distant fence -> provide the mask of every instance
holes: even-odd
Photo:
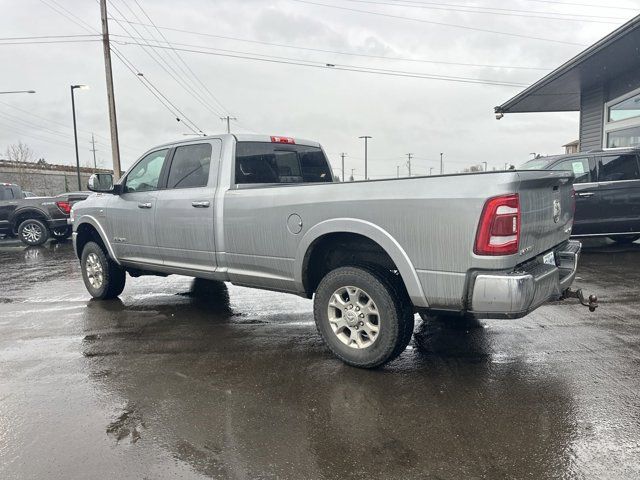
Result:
[[[15,162],[0,160],[0,183],[13,183],[19,185],[23,190],[32,192],[39,196],[51,196],[70,191],[78,191],[78,186],[77,175],[74,167],[63,165],[57,165],[41,164],[22,162]],[[82,190],[86,190],[86,186],[89,177],[95,170],[83,167],[81,169],[81,184]],[[101,169],[97,169],[96,172],[110,172],[109,170]]]

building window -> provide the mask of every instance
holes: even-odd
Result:
[[[622,96],[605,103],[605,117],[603,132],[604,136],[603,141],[604,148],[619,148],[640,146],[640,88]]]

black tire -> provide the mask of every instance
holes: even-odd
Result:
[[[88,242],[83,248],[81,256],[81,267],[83,280],[88,291],[95,299],[111,299],[115,298],[121,294],[125,286],[126,280],[126,272],[108,257],[101,246],[94,242]],[[96,269],[88,268],[88,262],[99,265],[101,269],[100,282],[96,281]],[[92,269],[92,275],[88,272]]]
[[[314,315],[317,328],[330,350],[345,363],[360,368],[375,368],[394,359],[404,351],[410,341],[414,326],[413,309],[409,298],[400,282],[391,273],[367,266],[348,266],[332,270],[321,280],[314,297]],[[344,343],[333,329],[329,320],[329,302],[335,292],[344,287],[355,287],[362,290],[374,303],[379,314],[377,318],[379,329],[375,338],[367,347],[355,348]],[[351,334],[358,329],[354,326],[348,329]],[[358,333],[355,335],[365,335],[365,341],[371,340],[366,334]],[[354,303],[351,299],[348,303]]]
[[[25,244],[31,246],[38,246],[44,244],[49,239],[50,233],[46,224],[41,220],[33,218],[34,219],[28,219],[21,222],[18,228],[18,238]]]
[[[64,227],[62,228],[52,229],[51,232],[52,237],[57,240],[63,240],[68,239],[72,232],[72,231],[71,227]]]
[[[618,236],[613,236],[608,238],[612,240],[612,241],[618,244],[624,244],[622,245],[630,244],[634,242],[640,238],[640,235],[620,235]]]

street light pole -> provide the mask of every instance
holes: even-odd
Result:
[[[9,94],[26,93],[33,94],[37,92],[34,90],[20,90],[18,91],[0,91],[0,94]]]
[[[81,191],[82,189],[81,183],[80,168],[77,131],[76,120],[74,89],[84,89],[89,88],[85,85],[71,85],[70,87],[72,107],[73,124],[74,134],[75,147],[77,174],[78,190]]]
[[[72,106],[73,124],[74,132],[75,150],[76,160],[77,174],[78,190],[80,191],[82,190],[81,185],[80,168],[78,146],[77,132],[76,121],[75,107],[74,92],[75,86],[70,86]]]
[[[365,172],[364,176],[365,180],[368,180],[368,139],[373,138],[370,136],[364,135],[366,136],[360,136],[359,138],[365,140],[364,145],[364,149],[365,157],[364,155],[365,165]]]
[[[342,164],[341,162],[342,170],[342,182],[344,182],[344,159],[346,155],[347,154],[343,152],[339,155],[341,155]]]
[[[443,164],[443,154],[441,151],[440,156],[440,174],[442,175],[444,173]]]

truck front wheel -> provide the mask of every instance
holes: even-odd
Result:
[[[395,358],[402,353],[410,341],[414,326],[413,315],[413,308],[408,297],[391,273],[373,268],[349,266],[335,269],[330,272],[321,280],[314,298],[314,314],[317,328],[330,350],[339,358],[349,365],[362,368],[372,368],[377,367]]]
[[[81,258],[81,268],[84,283],[88,291],[94,298],[101,299],[112,299],[121,294],[124,289],[126,280],[126,272],[114,262],[108,258],[101,246],[94,242],[89,242],[83,247]]]
[[[18,236],[23,243],[30,246],[36,246],[44,244],[48,239],[50,234],[48,229],[44,222],[38,219],[32,218],[33,219],[28,219],[21,222],[18,228]]]

